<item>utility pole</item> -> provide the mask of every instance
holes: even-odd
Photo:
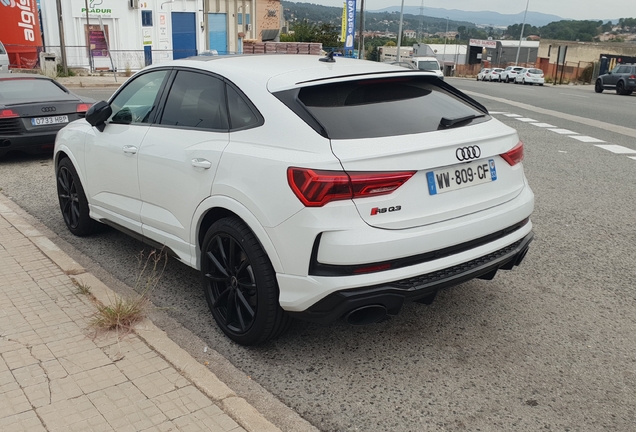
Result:
[[[445,62],[446,48],[448,32],[449,24],[449,17],[445,17],[447,18],[447,23],[445,36],[444,51],[442,63],[443,71],[443,75],[445,75]]]
[[[402,0],[401,5],[401,9],[399,27],[398,39],[397,50],[397,62],[400,62],[400,52],[402,35],[403,21],[403,16],[404,0]]]
[[[529,0],[527,0],[527,4],[525,9],[523,22],[521,32],[518,48],[516,56],[515,66],[519,65],[518,64],[519,57],[521,45],[522,44],[523,36],[528,8],[529,4]]]
[[[58,17],[58,25],[60,41],[61,49],[61,53],[63,69],[65,76],[68,76],[68,68],[66,56],[65,43],[64,36],[63,21],[61,4],[61,0],[56,0],[57,9]]]
[[[364,38],[363,34],[364,28],[364,0],[361,0],[360,7],[360,15],[359,20],[360,18],[359,33],[359,54],[358,58],[360,59],[364,59]]]
[[[86,37],[88,53],[89,61],[89,68],[91,73],[93,72],[94,68],[93,69],[92,52],[90,46],[90,34],[89,13],[89,7],[88,0],[85,0],[86,20]]]

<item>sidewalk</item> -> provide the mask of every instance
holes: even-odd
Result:
[[[7,431],[233,431],[267,432],[280,430],[176,344],[147,319],[139,324],[133,333],[120,337],[113,333],[97,336],[89,327],[89,321],[96,308],[89,296],[79,292],[74,280],[90,288],[90,293],[102,304],[111,304],[116,294],[85,270],[9,207],[9,200],[0,193],[0,431]]]
[[[64,77],[59,77],[55,79],[64,86],[71,89],[76,88],[97,88],[101,87],[106,88],[112,88],[114,89],[119,87],[129,79],[129,77],[121,76],[114,77],[112,73],[105,73],[102,75],[80,76]]]

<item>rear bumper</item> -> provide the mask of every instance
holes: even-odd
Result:
[[[377,285],[334,292],[316,303],[306,310],[298,312],[287,312],[293,317],[311,322],[326,323],[332,322],[354,310],[362,307],[374,305],[381,305],[392,315],[398,314],[405,301],[425,301],[435,295],[438,290],[457,285],[476,278],[491,280],[499,269],[509,270],[521,263],[525,256],[534,233],[530,232],[523,238],[505,247],[476,259],[437,271],[418,276]]]
[[[56,130],[50,130],[39,132],[33,132],[17,135],[0,135],[0,155],[4,154],[10,151],[21,151],[36,152],[53,149],[57,133],[60,128]]]

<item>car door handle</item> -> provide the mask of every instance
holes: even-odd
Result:
[[[123,152],[127,154],[136,154],[138,150],[137,147],[129,145],[127,145],[123,147]]]
[[[211,168],[212,164],[211,162],[205,159],[199,158],[194,158],[196,159],[192,159],[192,166],[196,168],[200,168],[207,169]]]

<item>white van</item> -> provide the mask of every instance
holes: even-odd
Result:
[[[6,50],[1,41],[0,43],[0,73],[6,73],[10,72],[9,67],[9,58]]]
[[[444,79],[443,73],[441,69],[441,66],[438,61],[436,57],[428,56],[424,57],[414,57],[410,59],[414,64],[416,69],[421,70],[433,72],[441,79]]]

